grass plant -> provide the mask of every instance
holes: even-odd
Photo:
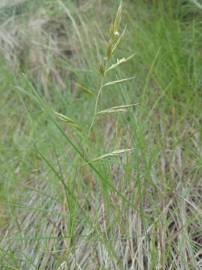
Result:
[[[125,0],[121,3],[114,1],[73,1],[67,0],[59,1],[47,0],[33,2],[28,0],[0,6],[0,14],[4,15],[0,21],[0,152],[0,237],[0,270],[15,269],[98,270],[202,269],[202,255],[202,151],[201,144],[202,132],[201,55],[202,27],[201,23],[202,15],[199,1],[167,1]]]

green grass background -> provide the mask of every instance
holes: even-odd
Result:
[[[8,5],[0,9],[1,18],[0,33],[0,162],[0,269],[126,269],[199,269],[202,265],[201,259],[202,153],[201,143],[202,129],[202,83],[201,74],[202,10],[190,1],[146,1],[141,0],[123,1],[121,32],[126,25],[125,34],[110,63],[134,54],[133,58],[110,72],[104,79],[105,83],[135,76],[133,80],[103,88],[98,104],[98,111],[129,104],[137,104],[125,112],[107,113],[96,117],[93,127],[89,130],[94,114],[96,98],[102,76],[98,69],[105,57],[110,35],[109,29],[119,5],[119,1],[60,1],[44,0],[40,1],[28,1],[11,7]],[[55,116],[55,111],[71,118],[74,122],[62,121]]]

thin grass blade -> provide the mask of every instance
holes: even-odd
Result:
[[[114,85],[119,84],[132,80],[136,78],[135,76],[131,77],[122,79],[109,82],[103,85],[103,87],[111,86]]]

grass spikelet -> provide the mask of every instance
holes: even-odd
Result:
[[[121,1],[116,14],[112,27],[112,35],[116,37],[119,36],[120,24],[121,24],[122,14],[122,1]]]
[[[125,34],[126,30],[126,26],[123,31],[118,37],[118,38],[114,43],[112,49],[112,55],[118,47]]]
[[[132,59],[135,55],[136,54],[132,54],[132,55],[126,58],[124,57],[120,59],[119,60],[118,58],[116,63],[111,65],[106,71],[107,72],[116,68],[120,65],[126,63]]]
[[[94,95],[93,91],[86,87],[78,83],[75,84],[78,86],[79,90],[80,89],[84,92],[92,96],[94,96]]]
[[[131,152],[135,149],[118,149],[120,150],[115,150],[111,152],[100,156],[94,159],[89,161],[89,163],[91,163],[95,162],[109,158],[118,156],[122,154],[129,153],[127,152]]]
[[[60,120],[65,122],[72,127],[77,129],[77,130],[81,131],[81,127],[79,127],[79,126],[74,120],[67,116],[63,114],[56,112],[54,112],[57,118],[61,119]]]
[[[125,82],[133,80],[137,77],[134,76],[132,77],[122,79],[109,82],[106,83],[102,86],[105,87],[112,86],[113,85],[125,83]]]
[[[136,106],[138,105],[136,104],[131,104],[127,105],[115,106],[105,110],[100,111],[96,114],[99,115],[108,114],[120,112],[127,112],[129,108]]]

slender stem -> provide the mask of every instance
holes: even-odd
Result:
[[[91,131],[96,119],[97,111],[98,107],[99,99],[101,95],[104,84],[105,75],[104,77],[104,74],[101,80],[100,87],[98,91],[98,93],[96,99],[94,111],[93,118],[91,124],[89,128],[89,135]]]

